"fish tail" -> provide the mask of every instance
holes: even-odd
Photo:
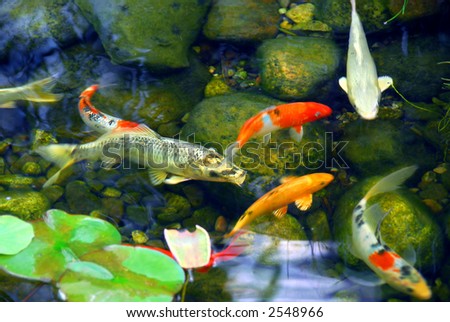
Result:
[[[418,166],[410,166],[401,169],[390,174],[383,178],[374,185],[367,193],[363,199],[367,200],[376,195],[382,193],[392,191],[396,189],[405,181],[417,170]]]
[[[38,102],[54,102],[58,101],[62,98],[62,94],[55,94],[49,91],[56,85],[56,80],[55,76],[51,76],[40,80],[36,81],[23,86],[23,94],[25,99],[29,101]]]
[[[50,145],[38,147],[35,151],[45,159],[49,161],[57,164],[61,169],[52,176],[47,181],[43,186],[44,188],[55,184],[58,179],[61,172],[76,162],[75,158],[73,157],[73,153],[77,145],[75,144],[50,144]]]

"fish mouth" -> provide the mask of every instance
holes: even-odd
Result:
[[[240,176],[235,179],[234,183],[238,185],[238,186],[242,186],[242,185],[246,178],[246,171],[242,170],[242,172]]]

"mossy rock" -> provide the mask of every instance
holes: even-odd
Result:
[[[227,272],[219,268],[211,268],[207,273],[203,273],[194,271],[194,277],[192,282],[187,283],[186,301],[196,301],[211,302],[228,301],[232,301],[232,295],[226,291],[226,285],[229,278],[227,275]]]
[[[380,232],[384,243],[401,255],[411,246],[416,252],[416,266],[421,272],[432,271],[439,267],[444,253],[443,234],[430,211],[415,194],[405,189],[395,190],[396,191],[381,194],[374,197],[368,201],[368,207],[373,204],[379,204],[383,212],[389,213],[382,222]],[[381,177],[372,177],[356,185],[344,194],[338,202],[333,218],[333,228],[335,239],[340,242],[339,253],[346,263],[354,265],[361,262],[348,252],[348,247],[351,243],[352,233],[352,213],[354,208],[364,195]]]
[[[65,198],[69,206],[71,213],[80,214],[87,214],[94,210],[101,208],[101,199],[92,192],[86,183],[82,181],[77,180],[68,183],[66,187],[65,194]]]
[[[75,0],[85,16],[93,25],[99,36],[106,51],[114,63],[125,64],[143,65],[154,71],[189,67],[188,52],[190,46],[196,38],[201,28],[202,21],[207,11],[210,0],[186,0],[166,1],[152,0],[148,1],[130,0],[101,0],[93,2],[89,0]]]
[[[436,161],[434,151],[418,136],[414,132],[407,128],[402,120],[376,120],[368,122],[363,120],[358,120],[351,123],[344,128],[344,134],[340,139],[349,143],[342,150],[342,155],[345,162],[353,169],[365,175],[377,175],[386,172],[386,165],[392,168],[394,167],[405,166],[416,164],[425,168],[429,168],[433,167]]]
[[[406,8],[405,13],[400,15],[396,18],[400,21],[408,21],[416,19],[421,18],[434,14],[438,12],[441,1],[437,0],[417,0],[413,1],[409,1]],[[405,0],[389,0],[387,6],[393,16],[397,14],[403,7]]]
[[[407,55],[403,50],[403,40],[399,38],[385,46],[380,46],[371,52],[377,66],[378,75],[388,75],[392,77],[395,87],[409,100],[413,102],[430,101],[442,91],[442,81],[441,77],[449,77],[450,71],[450,66],[436,64],[439,62],[448,60],[448,51],[438,36],[433,35],[429,36],[413,37],[408,40]]]
[[[190,215],[191,211],[191,207],[189,201],[185,198],[179,195],[169,192],[164,195],[166,202],[166,206],[157,208],[154,209],[156,217],[159,222],[166,223],[175,223],[180,221],[186,218]]]
[[[328,241],[332,239],[331,231],[327,215],[325,211],[319,209],[310,214],[307,215],[306,220],[307,225],[310,232],[312,241]]]
[[[203,28],[203,32],[206,37],[212,40],[241,42],[242,41],[259,41],[274,37],[277,32],[277,23],[279,19],[277,0],[218,0],[213,2],[212,7],[207,17],[207,21]]]
[[[340,57],[340,51],[337,45],[330,39],[306,37],[285,37],[264,41],[257,51],[258,62],[260,69],[261,85],[264,90],[271,95],[277,98],[285,100],[304,100],[309,99],[314,100],[318,97],[326,97],[335,79],[336,72],[339,65]]]
[[[2,17],[1,27],[2,35],[2,41],[0,47],[0,56],[3,57],[7,55],[10,50],[14,50],[16,57],[21,51],[32,52],[34,49],[36,54],[45,54],[53,50],[59,49],[72,43],[79,40],[89,28],[89,23],[83,16],[76,5],[72,1],[60,0],[38,0],[34,1],[3,1],[0,8],[0,13]]]
[[[45,211],[49,209],[50,203],[43,193],[30,190],[14,190],[12,191],[0,191],[0,214],[10,214],[18,216],[21,219],[26,221],[31,220],[39,219],[44,215]]]
[[[211,207],[205,207],[196,210],[193,212],[192,217],[188,218],[183,221],[183,226],[189,228],[195,228],[196,225],[200,225],[208,231],[213,231],[216,220],[220,215],[217,210]]]

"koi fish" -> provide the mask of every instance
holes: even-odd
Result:
[[[313,194],[325,187],[334,179],[333,175],[326,173],[315,173],[298,177],[286,177],[281,179],[281,185],[268,192],[251,205],[238,220],[231,232],[224,236],[226,238],[233,236],[237,232],[258,217],[267,214],[272,213],[279,218],[283,217],[286,213],[288,208],[288,204],[294,202],[298,209],[305,211],[311,207],[313,200]]]
[[[155,186],[162,183],[175,184],[189,180],[200,180],[222,182],[230,182],[241,185],[245,179],[246,172],[227,160],[213,149],[208,149],[202,146],[179,140],[162,137],[142,123],[132,128],[118,128],[102,135],[95,141],[84,144],[54,144],[38,147],[35,151],[49,161],[56,163],[61,169],[45,183],[44,187],[50,186],[56,182],[62,170],[82,160],[102,160],[102,167],[110,168],[115,164],[120,163],[123,158],[128,158],[133,162],[149,169],[150,182]]]
[[[339,79],[339,85],[348,95],[349,100],[361,117],[368,120],[372,120],[376,118],[378,111],[378,105],[381,97],[381,93],[392,85],[393,81],[391,77],[387,76],[378,77],[376,67],[373,59],[370,53],[363,27],[356,10],[355,0],[350,0],[352,7],[351,21],[347,59],[347,78],[343,77]]]
[[[94,130],[102,134],[113,131],[113,130],[123,128],[133,128],[139,125],[139,123],[124,120],[107,114],[95,108],[91,102],[92,97],[100,86],[96,84],[89,87],[80,94],[80,100],[78,106],[79,112],[82,119],[84,123]]]
[[[331,108],[323,104],[312,102],[296,102],[276,106],[272,106],[260,112],[246,121],[240,130],[238,137],[235,143],[229,146],[225,155],[231,155],[236,146],[239,150],[252,137],[265,135],[275,130],[286,128],[290,128],[290,134],[293,139],[299,142],[303,136],[303,124],[310,122],[329,116],[332,112]]]
[[[372,197],[378,194],[394,190],[415,172],[417,168],[416,166],[411,166],[396,171],[385,177],[376,183],[359,202],[353,210],[352,219],[352,243],[349,251],[356,257],[362,260],[369,266],[372,271],[393,288],[420,299],[429,299],[431,296],[431,291],[421,274],[409,263],[394,251],[383,243],[379,234],[381,223],[386,214],[383,214],[378,205],[374,205],[366,209],[368,200]]]
[[[51,76],[44,79],[29,83],[25,85],[17,87],[0,89],[0,108],[15,108],[14,101],[21,100],[25,100],[35,102],[54,102],[58,101],[62,98],[62,94],[56,94],[48,92],[55,86],[56,80],[54,76]]]

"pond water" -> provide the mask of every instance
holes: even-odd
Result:
[[[301,212],[291,203],[285,216],[279,219],[269,213],[246,225],[248,247],[242,255],[217,262],[208,272],[195,272],[186,290],[186,301],[417,301],[414,297],[375,281],[367,264],[352,255],[352,211],[376,181],[397,170],[414,165],[419,167],[400,189],[375,196],[368,204],[377,204],[386,215],[379,226],[382,242],[410,261],[424,277],[432,293],[430,301],[450,300],[450,206],[449,202],[450,176],[449,144],[450,136],[450,2],[446,0],[399,1],[356,0],[370,51],[355,54],[373,58],[379,75],[391,76],[394,86],[382,92],[376,120],[362,119],[339,84],[339,78],[350,75],[346,67],[351,19],[351,1],[325,0],[296,1],[283,0],[172,0],[168,1],[98,0],[4,1],[0,3],[0,125],[0,215],[11,214],[29,222],[40,219],[48,209],[60,209],[72,214],[84,214],[110,222],[119,230],[123,242],[165,248],[164,228],[190,228],[200,225],[209,232],[215,252],[225,248],[230,239],[223,239],[250,205],[280,183],[280,178],[323,172],[332,174],[335,180],[314,195],[311,208]],[[272,132],[271,137],[254,137],[233,157],[234,164],[247,172],[243,185],[210,180],[190,180],[174,184],[152,185],[148,169],[137,165],[124,156],[109,170],[98,160],[78,160],[63,170],[53,186],[44,184],[65,164],[35,153],[39,146],[51,144],[81,144],[95,141],[101,134],[84,124],[78,109],[80,93],[96,83],[100,86],[90,101],[98,110],[124,120],[145,124],[163,137],[181,139],[216,150],[221,156],[236,139],[244,122],[267,107],[295,102],[319,102],[332,108],[332,115],[304,124],[302,142],[293,141],[286,129]],[[0,301],[61,301],[55,284],[25,280],[8,274],[4,266],[0,276]],[[54,86],[48,90],[58,96],[37,102],[21,86],[53,76]],[[362,79],[370,73],[368,68],[356,78]],[[59,160],[73,156],[69,150]]]

